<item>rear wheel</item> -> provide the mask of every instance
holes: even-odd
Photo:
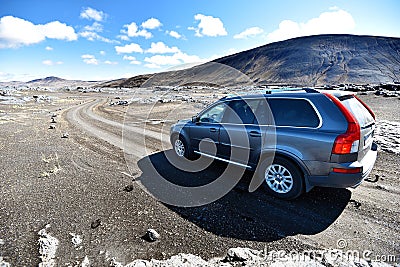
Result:
[[[269,161],[264,161],[261,166],[259,173],[264,180],[263,186],[268,193],[276,197],[284,199],[292,199],[296,198],[302,194],[304,188],[304,184],[301,172],[298,167],[289,160],[281,157],[276,157],[271,165]]]

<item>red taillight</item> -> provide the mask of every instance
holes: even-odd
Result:
[[[324,93],[340,110],[345,117],[348,123],[348,127],[345,133],[341,134],[336,138],[332,149],[332,153],[337,154],[347,154],[351,153],[358,152],[358,150],[360,139],[360,127],[356,119],[346,107],[334,96],[328,93]]]
[[[353,96],[365,107],[374,119],[376,119],[375,115],[371,109],[370,108],[370,107],[365,104],[360,98],[355,95]]]
[[[349,174],[360,173],[362,172],[362,168],[360,167],[356,168],[347,169],[341,168],[333,168],[333,172],[340,173]]]

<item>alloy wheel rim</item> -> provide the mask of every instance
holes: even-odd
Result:
[[[265,180],[270,189],[277,193],[282,193],[280,194],[288,193],[292,188],[294,183],[293,178],[289,170],[283,166],[278,164],[272,164],[266,169],[265,174]]]
[[[175,146],[174,144],[176,154],[180,157],[183,157],[185,152],[185,148],[183,142],[181,140],[177,139],[175,142]]]

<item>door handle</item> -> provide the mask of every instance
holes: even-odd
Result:
[[[250,136],[255,137],[261,137],[261,133],[257,131],[250,131]]]
[[[217,129],[215,128],[210,128],[210,132],[217,132]]]

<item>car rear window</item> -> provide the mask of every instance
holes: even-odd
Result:
[[[361,127],[365,127],[369,125],[374,122],[374,119],[370,113],[355,97],[351,95],[347,95],[347,96],[340,97],[339,99],[344,106],[354,115]]]
[[[270,107],[275,121],[275,125],[278,126],[306,127],[310,127],[314,128],[319,126],[320,120],[313,107],[307,100],[303,99],[278,99],[270,98],[268,101]]]

